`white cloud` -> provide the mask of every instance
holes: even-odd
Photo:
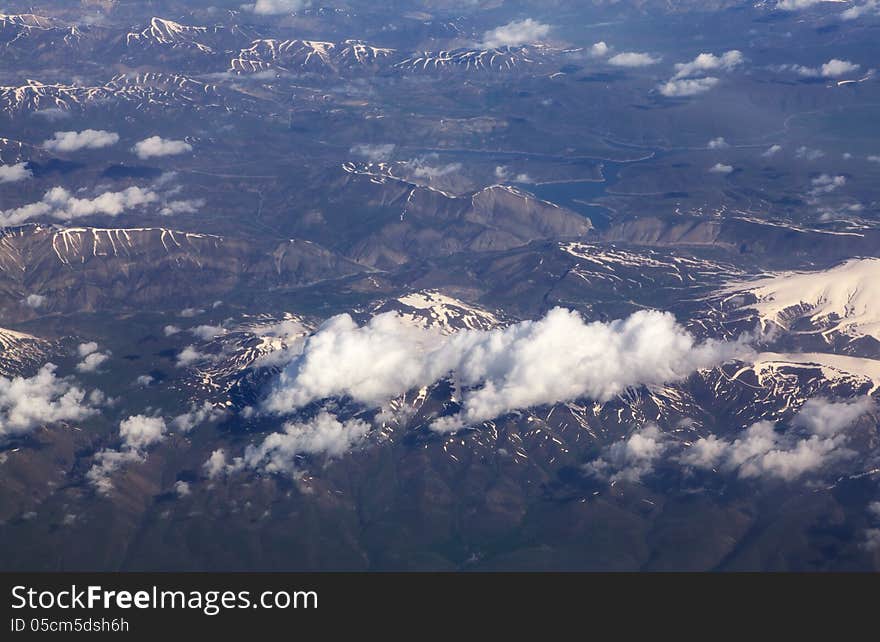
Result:
[[[164,216],[170,216],[180,214],[193,214],[197,212],[206,205],[205,199],[187,199],[185,200],[175,200],[166,202],[159,213]]]
[[[209,479],[215,479],[223,475],[227,469],[227,461],[225,451],[221,449],[219,449],[212,452],[212,454],[202,467]]]
[[[303,9],[308,5],[307,0],[258,0],[253,4],[241,5],[244,9],[259,15],[278,15],[294,13]]]
[[[440,158],[436,155],[431,155],[407,161],[404,165],[411,173],[414,178],[422,178],[430,181],[460,172],[462,168],[462,164],[458,162],[438,165],[432,165],[431,161]]]
[[[717,163],[708,170],[712,173],[723,174],[731,174],[734,170],[733,166],[721,163]]]
[[[178,327],[173,325],[167,325],[163,328],[163,332],[166,337],[171,336],[178,334],[182,330]]]
[[[867,161],[875,163],[880,163],[880,155],[869,155],[866,157]]]
[[[178,497],[182,498],[190,495],[191,491],[190,484],[184,481],[177,481],[174,486],[174,490]]]
[[[226,329],[221,326],[201,325],[189,330],[192,334],[203,340],[211,340],[226,333]]]
[[[489,331],[466,330],[442,337],[435,329],[414,326],[392,312],[377,316],[361,328],[346,314],[329,319],[304,344],[300,353],[282,372],[264,404],[264,410],[282,415],[317,400],[344,395],[373,408],[413,388],[431,385],[453,372],[461,389],[462,414],[435,422],[435,430],[453,430],[522,408],[588,397],[605,401],[633,386],[682,380],[699,368],[710,368],[746,351],[741,344],[711,341],[700,344],[666,312],[642,311],[620,321],[585,323],[578,313],[556,308],[543,318]]]
[[[606,449],[603,457],[588,463],[584,467],[585,472],[602,479],[606,479],[612,483],[620,481],[639,482],[645,476],[653,473],[655,462],[663,455],[667,448],[667,439],[657,426],[651,424],[639,431],[634,433],[626,440],[617,442]]]
[[[122,439],[124,448],[134,450],[143,450],[162,441],[166,431],[166,424],[164,418],[141,415],[136,415],[129,417],[121,422],[119,428],[119,434]]]
[[[303,455],[337,457],[346,453],[366,436],[371,426],[358,418],[342,422],[336,417],[322,410],[315,418],[307,422],[290,422],[283,425],[283,431],[268,435],[260,444],[248,446],[242,457],[236,459],[226,467],[226,472],[233,472],[247,469],[271,474],[280,473],[295,476],[297,471],[297,458]],[[217,476],[217,467],[225,464],[225,457],[221,460],[215,451],[205,465],[209,476]]]
[[[545,38],[550,32],[551,26],[529,18],[518,21],[513,21],[507,24],[485,32],[481,46],[485,48],[495,48],[507,46],[515,46],[537,42]]]
[[[76,370],[81,373],[94,373],[105,363],[109,360],[110,356],[109,354],[100,352],[94,352],[85,356],[80,363],[77,363]]]
[[[685,63],[680,63],[675,65],[676,73],[673,77],[673,80],[688,78],[698,75],[702,75],[707,72],[719,70],[729,71],[744,63],[744,58],[741,52],[737,50],[731,50],[719,56],[711,53],[701,53],[692,61]]]
[[[800,75],[805,77],[822,78],[836,78],[856,72],[860,69],[860,65],[846,60],[836,59],[832,59],[818,67],[809,67],[801,65],[792,65],[784,66],[783,69],[791,69]]]
[[[603,40],[592,45],[589,50],[590,55],[597,57],[603,57],[609,54],[610,48]]]
[[[215,406],[206,400],[202,405],[193,404],[189,411],[174,418],[170,423],[171,427],[179,432],[186,433],[205,423],[215,421],[221,418],[225,413],[223,409]]]
[[[25,304],[29,307],[36,309],[40,308],[46,305],[48,300],[46,296],[35,294],[29,294],[25,300]]]
[[[718,78],[712,77],[704,78],[671,80],[659,86],[659,90],[662,95],[669,97],[688,97],[698,95],[706,92],[712,89],[720,82]]]
[[[859,18],[864,15],[868,15],[872,13],[880,14],[880,0],[868,0],[861,4],[857,4],[847,9],[841,13],[841,18],[844,20],[853,20]]]
[[[841,175],[837,175],[833,176],[828,174],[823,174],[811,180],[812,189],[810,190],[809,194],[814,197],[824,194],[830,193],[846,185],[847,180],[845,176]]]
[[[100,398],[95,395],[87,395],[85,391],[74,384],[71,380],[57,377],[55,373],[57,368],[54,364],[45,364],[34,377],[27,378],[19,376],[12,378],[0,377],[0,441],[13,436],[25,434],[42,425],[64,421],[81,421],[96,413],[95,402]]]
[[[608,63],[615,66],[630,68],[635,68],[649,66],[657,63],[661,60],[646,53],[630,52],[623,52],[613,56],[608,59]]]
[[[196,316],[200,315],[204,313],[204,309],[194,308],[184,308],[178,315],[185,318],[192,318]]]
[[[698,440],[680,456],[680,461],[687,466],[737,473],[739,477],[748,479],[768,477],[791,481],[820,470],[829,464],[852,455],[845,447],[847,436],[842,432],[863,415],[872,411],[874,405],[870,397],[842,402],[834,402],[823,399],[812,399],[805,403],[792,422],[792,428],[802,429],[800,433],[790,430],[784,433],[777,430],[773,423],[765,421],[758,422],[746,430],[743,436],[731,442],[712,436]]]
[[[18,225],[32,219],[49,217],[65,221],[96,215],[117,216],[128,210],[158,201],[159,197],[153,190],[131,187],[119,192],[106,192],[92,199],[75,197],[63,187],[55,187],[45,193],[42,200],[17,208],[0,211],[0,225],[5,226]]]
[[[77,352],[80,357],[83,358],[98,351],[99,345],[95,342],[89,342],[80,344],[77,348]]]
[[[126,464],[145,461],[147,449],[159,443],[164,439],[166,431],[166,424],[163,418],[141,415],[134,415],[120,422],[119,433],[122,442],[119,450],[106,449],[96,453],[93,465],[85,476],[101,494],[108,494],[112,489],[111,475]]]
[[[26,161],[11,165],[6,165],[0,164],[0,184],[7,183],[16,182],[27,179],[32,177],[32,171],[27,166]]]
[[[380,162],[389,160],[396,149],[396,145],[392,144],[359,144],[350,147],[350,153],[366,158],[373,162]]]
[[[816,149],[812,149],[805,146],[802,146],[797,149],[795,153],[795,157],[799,159],[809,160],[810,161],[817,160],[825,155],[821,150]]]
[[[142,375],[137,377],[136,381],[137,385],[145,387],[152,385],[155,381],[154,377],[150,375]]]
[[[778,0],[776,7],[778,9],[788,11],[794,11],[814,6],[829,0]],[[830,0],[833,1],[838,1],[836,0]]]
[[[135,144],[133,150],[140,159],[144,160],[155,157],[161,157],[186,153],[192,151],[193,147],[187,142],[180,140],[165,139],[159,136],[152,136]]]
[[[103,130],[86,129],[80,132],[72,131],[63,131],[55,132],[52,138],[42,143],[45,149],[56,152],[72,152],[84,149],[94,149],[105,148],[116,144],[119,140],[119,134]]]
[[[783,150],[782,146],[777,144],[773,144],[775,145],[770,146],[766,151],[762,153],[762,156],[766,158],[770,158],[774,156]]]
[[[707,147],[708,149],[713,150],[726,149],[730,147],[726,140],[722,137],[718,137],[713,139],[708,142]]]
[[[205,359],[207,355],[201,354],[194,346],[190,345],[184,348],[178,355],[176,361],[176,365],[179,367],[186,367],[192,364]]]

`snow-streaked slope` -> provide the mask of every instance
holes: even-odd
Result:
[[[446,334],[461,329],[486,330],[500,326],[502,323],[495,314],[433,290],[426,290],[405,295],[397,299],[394,306],[403,317],[422,327],[436,327]]]
[[[797,321],[807,320],[826,336],[839,333],[855,336],[865,335],[880,340],[880,258],[851,259],[829,270],[813,272],[787,272],[748,282],[728,283],[727,293],[732,297],[747,292],[757,297],[757,302],[744,304],[746,308],[757,310],[763,325],[776,324],[788,330]]]

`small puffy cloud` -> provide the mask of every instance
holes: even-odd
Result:
[[[805,146],[802,146],[796,149],[795,158],[811,161],[817,160],[825,155],[823,151],[816,149],[812,149]]]
[[[87,129],[79,132],[73,131],[63,131],[55,132],[52,138],[45,141],[42,146],[49,151],[58,152],[72,152],[84,149],[97,149],[104,148],[117,144],[120,136],[116,133],[102,130]]]
[[[687,79],[671,80],[659,86],[659,90],[662,95],[668,97],[689,97],[698,95],[706,92],[712,89],[720,82],[718,78],[712,77],[704,77],[706,78]]]
[[[31,178],[33,174],[32,172],[27,166],[26,161],[11,165],[0,164],[0,184],[16,182]]]
[[[31,294],[26,297],[24,301],[27,306],[36,309],[40,308],[45,306],[48,300],[46,296],[35,294]]]
[[[404,165],[414,178],[419,178],[431,181],[460,172],[462,168],[462,164],[457,162],[445,164],[433,164],[432,161],[436,161],[439,157],[432,155],[414,159],[406,162]]]
[[[164,216],[171,216],[179,214],[193,214],[199,212],[206,204],[205,199],[188,199],[184,200],[174,200],[166,202],[160,210],[160,214]]]
[[[860,65],[845,60],[837,59],[832,59],[819,67],[809,67],[801,65],[791,65],[783,68],[793,70],[798,74],[805,77],[816,78],[838,78],[856,72],[860,69]]]
[[[34,377],[27,378],[19,376],[12,378],[0,377],[0,441],[19,435],[25,434],[42,425],[64,421],[81,421],[91,416],[97,412],[95,405],[99,399],[99,395],[89,395],[70,380],[57,377],[55,373],[57,368],[54,364],[45,364]]]
[[[209,402],[205,401],[202,405],[193,404],[189,411],[174,418],[170,423],[171,427],[179,432],[186,433],[205,423],[212,422],[217,420],[224,416],[225,412],[222,408],[216,407]]]
[[[159,443],[164,439],[166,432],[166,424],[163,418],[141,415],[131,416],[120,422],[119,429],[119,435],[122,443],[118,450],[106,449],[97,453],[94,458],[94,463],[86,475],[87,480],[102,494],[108,494],[112,489],[111,475],[127,464],[145,461],[147,449]]]
[[[617,442],[606,449],[602,457],[589,463],[584,466],[585,472],[601,479],[606,479],[612,483],[620,481],[640,482],[644,476],[651,474],[654,470],[655,462],[663,455],[667,448],[667,438],[656,425],[649,425],[639,431],[634,433],[626,440]]]
[[[589,54],[594,57],[604,57],[610,53],[610,48],[603,40],[592,45],[589,49]]]
[[[17,208],[0,211],[0,226],[14,226],[36,218],[53,218],[58,220],[67,221],[90,216],[102,215],[115,217],[128,210],[140,207],[157,201],[159,197],[153,190],[131,187],[118,192],[106,192],[92,199],[75,197],[63,187],[55,187],[44,194],[42,200]]]
[[[708,142],[707,147],[708,149],[713,150],[726,149],[730,147],[726,140],[722,137],[718,137],[713,139]]]
[[[495,48],[509,46],[517,46],[541,41],[549,34],[551,26],[529,18],[518,21],[514,21],[485,32],[481,46],[487,48]]]
[[[718,70],[729,71],[743,64],[744,58],[741,52],[737,50],[732,50],[724,53],[720,56],[710,53],[701,53],[692,61],[685,63],[680,63],[675,65],[676,72],[672,80],[682,79],[704,74]]]
[[[227,467],[227,459],[224,450],[218,449],[213,452],[203,466],[205,473],[209,479],[215,479],[225,474]]]
[[[221,326],[201,325],[190,330],[191,333],[202,340],[211,340],[226,333],[226,329]]]
[[[241,470],[250,470],[273,474],[283,474],[295,476],[297,472],[297,458],[304,455],[332,458],[342,456],[365,438],[370,429],[370,425],[358,419],[353,419],[343,422],[333,415],[323,410],[313,419],[306,422],[290,422],[283,425],[283,431],[268,435],[261,443],[247,447],[242,457],[236,459],[226,467],[226,472],[233,472]],[[215,476],[220,473],[210,474],[225,462],[225,457],[221,460],[215,452],[204,466],[210,476]]]
[[[109,354],[100,352],[93,352],[83,357],[82,361],[76,365],[76,370],[81,373],[92,373],[97,372],[100,367],[109,360],[110,356]]]
[[[188,496],[191,494],[190,484],[184,481],[177,481],[174,486],[174,490],[178,497],[181,498]]]
[[[162,441],[166,431],[166,424],[164,418],[141,415],[135,415],[127,418],[120,423],[119,432],[124,448],[132,450],[143,450]]]
[[[83,358],[98,351],[99,345],[95,342],[89,342],[80,344],[77,348],[77,352],[80,357]]]
[[[176,155],[191,152],[193,148],[189,143],[179,140],[166,139],[159,136],[152,136],[135,144],[133,150],[140,159],[145,160],[150,158]]]
[[[777,144],[772,145],[766,150],[762,153],[762,157],[769,158],[774,156],[783,150],[782,146]]]
[[[167,325],[163,328],[163,332],[166,337],[175,335],[181,332],[181,330],[179,327],[172,325]]]
[[[389,160],[392,156],[396,148],[395,144],[358,144],[350,148],[350,153],[356,155],[361,156],[373,162],[381,162]]]
[[[867,161],[875,163],[880,163],[880,155],[868,155],[866,158]]]
[[[731,442],[711,436],[697,440],[678,460],[686,466],[732,472],[745,479],[772,478],[792,481],[811,473],[817,472],[833,462],[850,457],[853,453],[844,447],[847,439],[843,431],[862,416],[872,411],[875,405],[869,397],[855,400],[836,402],[823,399],[813,399],[806,403],[792,421],[792,431],[780,432],[773,423],[765,421],[758,422],[747,429],[742,436]]]
[[[721,163],[717,163],[709,169],[709,173],[724,174],[729,174],[734,171],[734,167],[730,165]]]
[[[658,63],[661,60],[646,53],[630,52],[623,52],[613,56],[608,59],[608,63],[614,66],[629,68],[636,68],[650,66]]]
[[[256,0],[256,3],[241,5],[244,9],[259,15],[281,15],[294,13],[303,9],[308,5],[307,0]]]
[[[283,415],[323,398],[346,396],[373,408],[412,389],[431,385],[452,373],[462,387],[461,414],[435,422],[434,427],[438,431],[456,430],[463,425],[478,423],[518,409],[588,397],[604,402],[630,387],[682,380],[700,368],[710,368],[746,352],[742,344],[712,341],[699,343],[668,313],[640,311],[625,319],[606,323],[587,323],[577,313],[556,307],[539,321],[527,321],[501,329],[463,330],[444,337],[434,329],[415,326],[394,313],[380,314],[360,328],[348,314],[329,319],[310,337],[279,376],[263,406],[266,411]]]
[[[184,318],[192,318],[196,316],[200,315],[204,313],[204,309],[194,308],[184,308],[178,315]]]
[[[807,401],[798,412],[792,422],[793,426],[803,428],[813,434],[825,437],[836,435],[873,409],[874,405],[870,398],[865,398],[841,402],[835,402],[822,398],[815,398]]]
[[[837,175],[833,176],[828,174],[823,174],[811,180],[812,188],[809,193],[813,197],[833,192],[846,185],[847,180],[845,176],[841,175]]]
[[[186,367],[191,365],[194,363],[204,360],[206,356],[198,351],[194,346],[190,345],[184,348],[178,355],[176,361],[176,365],[179,367]]]
[[[136,384],[143,387],[147,387],[155,383],[154,377],[150,375],[142,375],[137,377]]]

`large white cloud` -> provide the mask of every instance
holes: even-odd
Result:
[[[18,377],[11,378],[0,377],[0,441],[13,436],[25,434],[42,425],[64,421],[81,421],[95,414],[98,398],[94,393],[90,395],[70,380],[56,376],[56,366],[52,364],[45,364],[34,377]]]
[[[7,183],[16,182],[30,178],[33,176],[32,171],[27,167],[27,163],[22,162],[11,165],[6,165],[0,164],[0,184]]]
[[[18,225],[35,218],[52,218],[65,221],[96,215],[117,216],[128,210],[159,201],[159,196],[154,190],[137,187],[130,187],[118,192],[107,191],[94,198],[78,198],[62,187],[55,187],[46,192],[40,201],[16,208],[0,211],[0,225],[5,226]]]
[[[632,386],[656,384],[684,379],[697,369],[710,368],[747,351],[742,344],[711,341],[699,344],[670,314],[643,310],[621,321],[587,323],[575,312],[556,308],[539,321],[525,321],[506,328],[486,331],[468,330],[444,336],[429,328],[415,327],[393,313],[378,315],[361,328],[347,314],[332,318],[302,344],[300,354],[284,369],[264,404],[264,410],[283,415],[320,399],[344,395],[373,408],[414,388],[430,385],[452,373],[461,391],[461,414],[435,422],[434,428],[442,431],[480,422],[517,409],[587,397],[605,402]]]
[[[542,40],[549,34],[551,26],[529,18],[524,20],[514,21],[485,32],[483,36],[482,46],[486,48],[496,48],[506,46],[515,46],[532,43]]]
[[[159,136],[152,136],[135,144],[133,150],[140,159],[144,160],[155,157],[160,157],[183,154],[192,151],[193,147],[185,141],[179,140],[166,139]]]
[[[48,150],[58,152],[71,152],[83,149],[96,149],[108,147],[116,144],[119,140],[119,134],[103,130],[86,129],[80,132],[72,131],[63,131],[55,132],[52,138],[43,142],[43,147]]]
[[[620,481],[637,482],[654,471],[655,462],[660,459],[668,447],[668,440],[656,425],[650,424],[643,429],[634,433],[625,440],[614,443],[606,451],[604,456],[586,464],[584,469],[588,474],[614,482]]]

